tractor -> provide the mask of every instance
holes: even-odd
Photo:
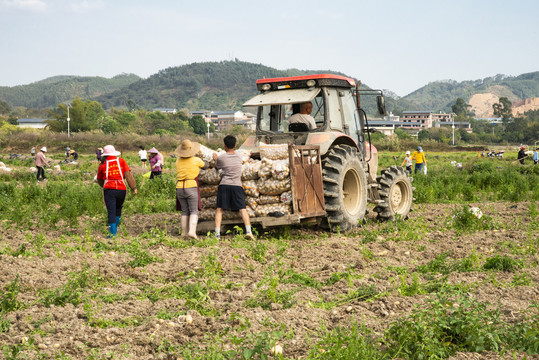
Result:
[[[385,100],[381,90],[360,90],[360,83],[351,78],[330,74],[316,74],[314,75],[261,79],[256,82],[258,94],[242,105],[246,107],[257,107],[256,134],[246,139],[241,148],[256,153],[261,144],[288,144],[292,146],[316,146],[319,151],[321,172],[321,189],[315,189],[314,193],[323,192],[323,215],[318,217],[318,224],[334,231],[345,231],[360,225],[368,212],[367,203],[373,203],[377,217],[383,220],[391,220],[397,217],[407,218],[411,209],[413,198],[412,180],[403,167],[391,166],[382,170],[378,176],[378,150],[371,144],[370,136],[375,130],[369,127],[368,119],[361,102],[366,97],[376,98],[377,111],[381,115],[385,115]],[[289,118],[300,110],[301,104],[308,102],[313,104],[311,115],[316,124],[316,128],[310,129],[302,124],[289,124]]]

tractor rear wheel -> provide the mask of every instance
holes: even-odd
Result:
[[[413,198],[413,188],[411,183],[412,179],[408,177],[408,174],[403,167],[391,166],[381,171],[381,175],[377,178],[379,194],[382,201],[373,210],[378,213],[378,218],[384,220],[393,220],[395,216],[399,216],[404,219],[407,218],[412,206]]]
[[[329,150],[322,163],[322,170],[325,204],[327,216],[327,225],[333,231],[345,231],[358,226],[360,221],[364,218],[367,206],[367,177],[357,149],[348,145],[336,145]]]

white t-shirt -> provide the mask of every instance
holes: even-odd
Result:
[[[141,160],[147,160],[147,151],[145,150],[140,150],[138,153],[140,157]]]
[[[413,163],[411,156],[406,156],[405,159],[406,160],[405,165],[407,167],[411,167]]]
[[[290,124],[297,123],[304,123],[308,125],[309,130],[316,129],[316,123],[314,119],[311,115],[306,114],[296,113],[289,118],[289,122]]]

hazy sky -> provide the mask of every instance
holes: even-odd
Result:
[[[0,0],[0,86],[12,86],[31,83],[56,75],[104,76],[109,78],[121,73],[133,73],[145,78],[163,69],[198,62],[230,60],[234,59],[266,65],[277,69],[326,70],[339,71],[359,79],[372,87],[390,90],[403,96],[433,81],[451,79],[459,81],[479,79],[497,74],[516,75],[539,70],[539,0],[533,0],[367,0],[268,0],[215,0]]]

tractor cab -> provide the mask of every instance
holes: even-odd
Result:
[[[328,74],[315,75],[267,79],[261,79],[257,81],[257,88],[261,93],[246,102],[243,106],[254,106],[258,107],[256,134],[258,138],[274,143],[292,142],[297,145],[306,145],[310,135],[328,132],[336,132],[347,135],[353,139],[356,144],[362,142],[362,127],[353,92],[355,81],[349,78]],[[310,129],[300,124],[291,124],[289,119],[295,114],[300,112],[301,104],[309,102],[313,105],[310,115],[316,124],[316,128]]]
[[[355,147],[363,153],[362,147],[365,142],[366,126],[366,120],[363,112],[359,110],[358,91],[359,85],[351,78],[330,74],[316,74],[314,75],[281,78],[259,79],[256,84],[260,93],[243,104],[244,107],[257,107],[257,115],[256,136],[247,140],[243,147],[252,149],[259,141],[270,144],[289,143],[296,145],[319,144],[323,155],[335,143],[345,143]],[[312,110],[310,115],[314,120],[316,128],[309,128],[303,124],[293,124],[290,120],[293,115],[299,113],[303,103],[312,103]]]

